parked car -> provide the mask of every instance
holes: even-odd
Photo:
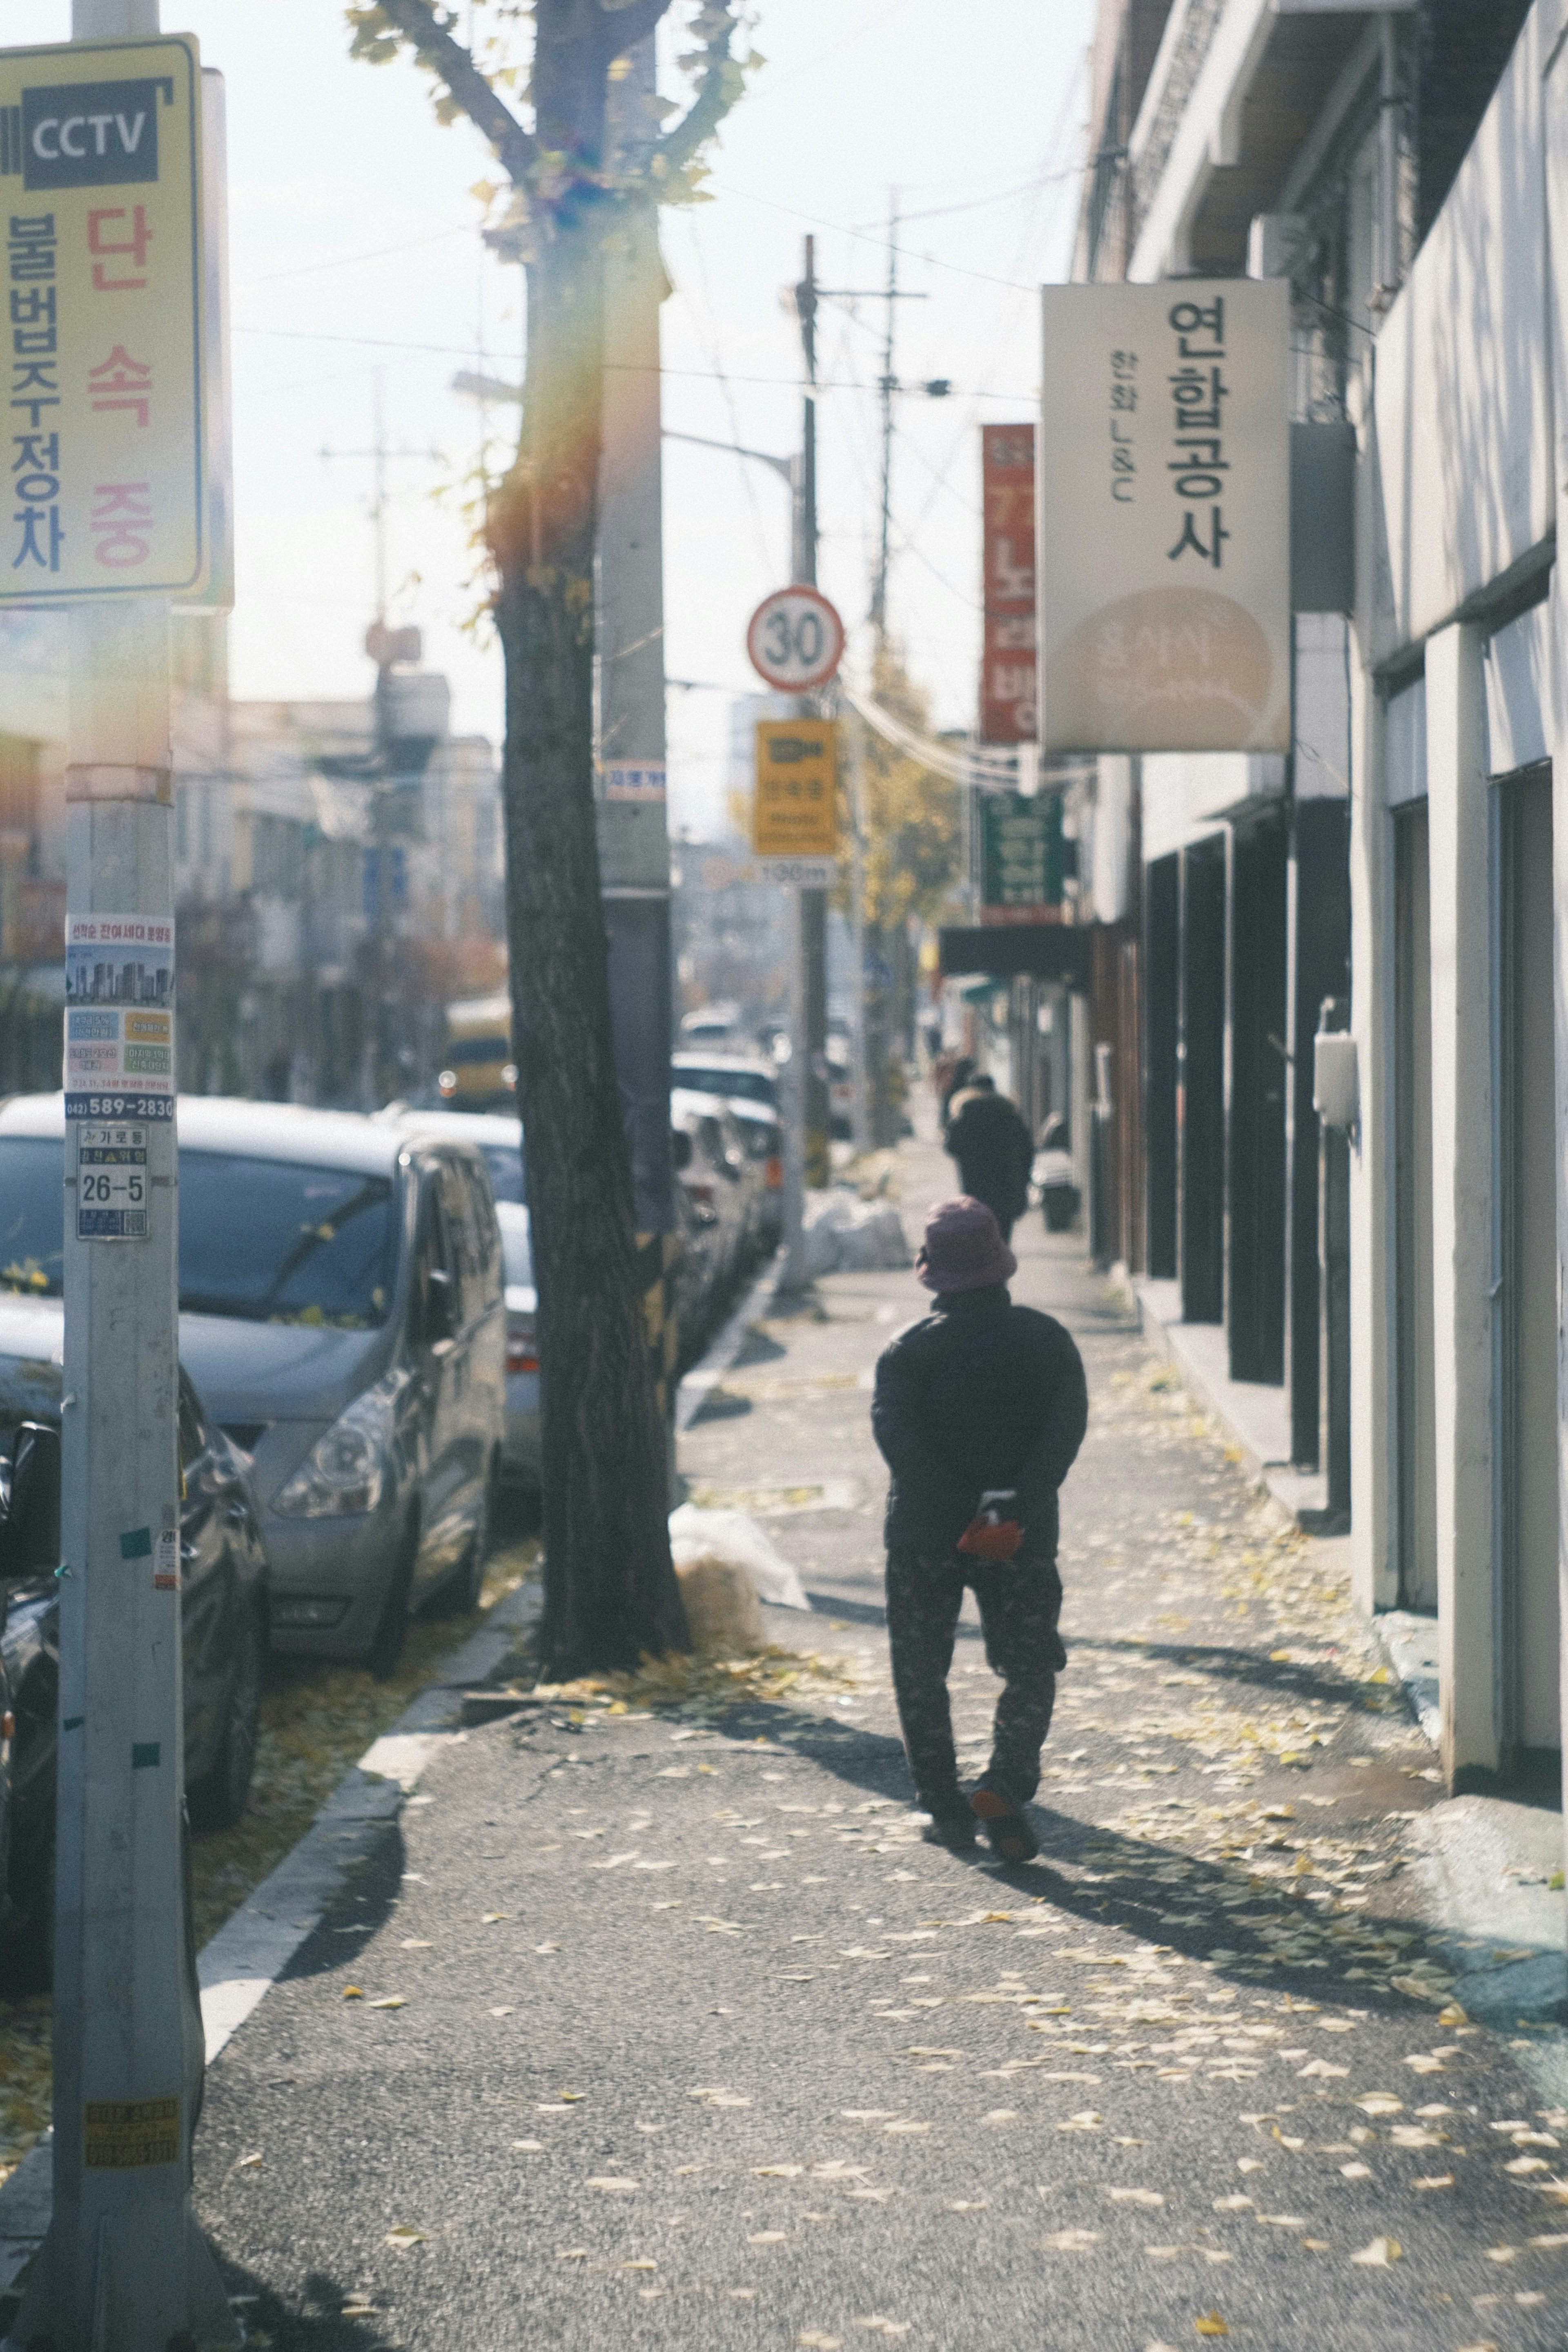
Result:
[[[478,1147],[342,1114],[274,1104],[184,1097],[180,1103],[180,1350],[214,1417],[247,1458],[262,1507],[275,1649],[358,1658],[384,1675],[399,1656],[410,1610],[437,1601],[473,1606],[482,1576],[504,1431],[504,1320],[501,1244],[488,1164]],[[0,1108],[0,1289],[58,1297],[62,1267],[62,1097],[19,1097]]]
[[[672,1129],[688,1134],[693,1150],[689,1163],[678,1171],[678,1181],[702,1212],[706,1252],[711,1265],[710,1302],[717,1303],[746,1269],[754,1255],[763,1186],[760,1172],[748,1154],[737,1122],[723,1103],[710,1096],[672,1087],[670,1100]]]
[[[760,1173],[760,1183],[752,1188],[752,1244],[756,1253],[776,1249],[783,1231],[784,1139],[778,1115],[776,1066],[755,1057],[681,1054],[672,1057],[672,1080],[682,1095],[706,1096],[732,1117],[745,1153]]]
[[[0,1740],[0,1976],[13,1990],[47,1987],[50,1977],[58,1674],[59,1433],[64,1318],[59,1298],[0,1291],[0,1727],[13,1727]],[[232,1827],[247,1810],[257,1746],[268,1622],[268,1582],[260,1508],[242,1453],[207,1414],[188,1373],[181,1370],[178,1416],[185,1785],[191,1822],[197,1829]]]
[[[671,1056],[671,1078],[673,1087],[721,1095],[729,1100],[742,1099],[764,1106],[776,1113],[779,1103],[779,1075],[777,1063],[763,1056],[728,1052],[681,1050]]]
[[[509,995],[503,992],[449,1004],[447,1017],[448,1034],[437,1083],[440,1100],[479,1113],[508,1110],[515,1101],[516,1072],[511,1048],[511,1006]]]
[[[531,1235],[521,1123],[517,1117],[455,1109],[425,1110],[397,1102],[374,1114],[375,1123],[395,1125],[400,1130],[471,1143],[481,1151],[489,1168],[501,1236],[506,1314],[505,1424],[500,1464],[501,1484],[527,1493],[538,1493],[542,1476],[541,1389],[536,1339],[537,1299],[532,1273]]]

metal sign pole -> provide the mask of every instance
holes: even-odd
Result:
[[[58,469],[68,562],[85,557],[68,501],[144,403],[153,492],[146,519],[98,507],[97,577],[67,592],[102,598],[71,606],[68,830],[63,1457],[54,2062],[53,2209],[48,2234],[32,2269],[12,2341],[67,2352],[237,2345],[240,2335],[191,2202],[191,2141],[200,2101],[205,2051],[185,1895],[176,1312],[177,1199],[174,1077],[173,805],[167,594],[125,591],[159,566],[163,428],[196,460],[200,437],[175,414],[175,381],[145,362],[169,317],[200,318],[186,279],[142,267],[176,205],[192,219],[198,89],[194,52],[172,42],[155,51],[159,77],[174,72],[153,173],[132,163],[103,200],[117,212],[80,216],[81,191],[65,173],[24,180],[28,271],[47,247],[65,331],[120,341],[115,401],[100,448],[60,409]],[[156,39],[157,0],[73,0],[73,44]],[[145,52],[110,50],[79,62],[65,48],[39,60],[35,79],[142,76],[127,87],[159,93]],[[73,247],[123,249],[90,277]]]
[[[784,1261],[776,1287],[784,1294],[803,1287],[804,1215],[805,1178],[806,1033],[805,966],[801,889],[789,889],[789,1060],[785,1067],[784,1226]]]

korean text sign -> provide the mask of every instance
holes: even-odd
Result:
[[[977,796],[982,871],[981,924],[988,926],[1058,922],[1062,919],[1064,856],[1061,794],[1042,793],[1029,798],[1014,793],[985,793]]]
[[[1043,746],[1048,751],[1286,751],[1290,742],[1288,295],[1283,281],[1182,281],[1044,289],[1044,398],[1039,442],[1040,637],[1045,667]]]
[[[0,51],[0,229],[4,229],[5,496],[0,505],[0,604],[195,590],[205,572],[201,349],[200,68],[195,39],[180,35],[153,41]]]
[[[989,744],[1012,744],[1037,740],[1035,428],[1028,425],[999,425],[982,427],[984,609],[983,665],[980,700],[980,740]]]
[[[837,851],[837,724],[833,721],[801,719],[757,722],[753,821],[753,853],[759,857],[831,858]]]

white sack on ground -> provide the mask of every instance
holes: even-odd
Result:
[[[705,1559],[728,1563],[743,1570],[758,1598],[769,1603],[805,1611],[810,1607],[793,1564],[779,1551],[748,1514],[735,1509],[702,1509],[687,1503],[669,1515],[669,1528],[672,1554],[678,1572]]]
[[[807,1281],[833,1272],[863,1272],[902,1269],[913,1262],[898,1209],[886,1201],[861,1202],[843,1187],[806,1197],[803,1241],[804,1272]]]

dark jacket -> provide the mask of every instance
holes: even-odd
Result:
[[[955,1099],[944,1139],[945,1150],[957,1160],[963,1192],[988,1205],[999,1217],[1015,1218],[1026,1207],[1034,1150],[1028,1128],[1014,1103],[1006,1097],[984,1090],[962,1095]]]
[[[1068,1332],[1050,1316],[1013,1303],[1001,1284],[971,1292],[941,1295],[931,1314],[896,1337],[878,1360],[872,1412],[873,1433],[892,1474],[884,1530],[886,1545],[931,1555],[951,1555],[986,1489],[1016,1488],[1025,1538],[1020,1559],[1049,1561],[1057,1547],[1057,1491],[1077,1454],[1088,1423],[1087,1389],[1081,1358]]]

